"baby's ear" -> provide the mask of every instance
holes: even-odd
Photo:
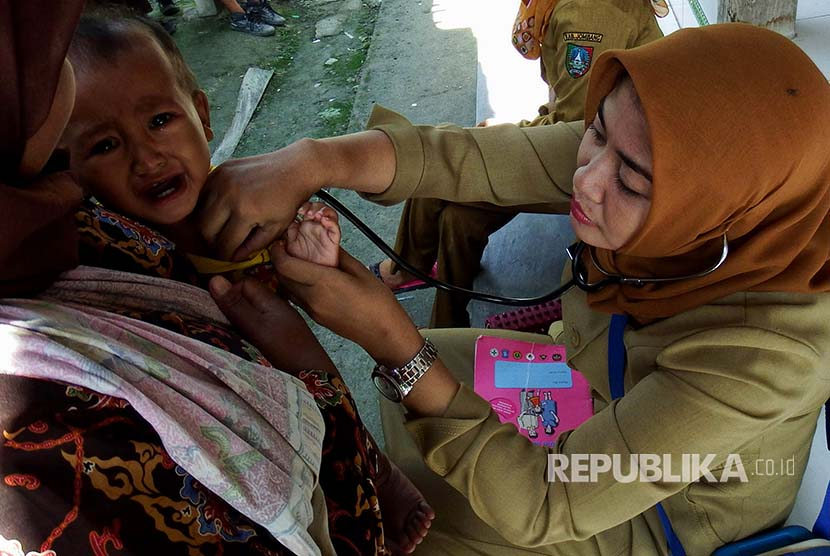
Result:
[[[214,134],[210,125],[210,111],[208,99],[204,91],[199,89],[193,92],[192,97],[193,102],[201,121],[206,138],[209,141],[213,140]]]

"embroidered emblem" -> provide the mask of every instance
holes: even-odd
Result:
[[[563,41],[568,42],[591,42],[600,43],[602,40],[604,35],[602,33],[588,32],[567,32],[563,34]]]
[[[569,43],[567,47],[565,63],[565,69],[572,78],[578,78],[584,76],[589,70],[591,65],[593,54],[593,47],[581,46]]]

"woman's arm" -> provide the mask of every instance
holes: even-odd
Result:
[[[396,368],[408,363],[424,344],[423,338],[405,310],[390,291],[361,263],[341,249],[338,268],[319,265],[288,255],[280,242],[271,247],[272,261],[284,289],[288,291],[292,300],[303,308],[313,320],[337,334],[358,344],[377,362],[391,368]],[[440,416],[456,394],[459,384],[439,359],[417,384],[406,399],[405,404],[410,411],[422,416]]]
[[[486,127],[464,128],[453,125],[414,125],[399,114],[376,106],[367,125],[386,133],[394,146],[397,161],[394,179],[389,188],[379,195],[365,195],[368,199],[384,204],[392,204],[411,198],[434,198],[460,202],[486,202],[502,206],[549,204],[552,208],[551,212],[568,213],[577,152],[584,127],[583,122],[562,123],[542,128],[521,128],[511,123]]]
[[[462,128],[455,126],[414,126],[401,116],[377,107],[368,124],[377,128],[364,132],[320,140],[304,139],[276,152],[224,163],[210,175],[201,199],[199,220],[202,233],[222,257],[241,258],[269,244],[282,233],[294,217],[297,208],[320,188],[330,186],[358,191],[374,201],[389,204],[413,197],[427,197],[466,202],[483,201],[505,206],[550,203],[553,212],[567,212],[582,122],[524,129],[510,124],[485,128]]]
[[[758,450],[757,438],[765,438],[766,457],[788,458],[809,445],[816,414],[827,394],[821,355],[795,340],[772,332],[742,327],[707,330],[682,339],[661,350],[654,369],[624,395],[573,431],[564,433],[549,450],[556,455],[556,467],[548,468],[547,449],[529,444],[511,425],[502,424],[486,402],[465,385],[440,418],[409,419],[407,425],[429,467],[465,496],[477,514],[510,541],[521,546],[538,546],[589,537],[630,520],[663,500],[681,537],[711,530],[696,524],[695,512],[712,509],[722,517],[717,524],[721,531],[736,531],[754,520],[770,519],[767,489],[776,491],[778,504],[796,493],[799,477],[752,477]],[[660,457],[661,473],[671,471],[675,479],[657,481],[640,478],[619,481],[609,469],[588,480],[588,467],[578,470],[572,466],[596,456],[616,456],[622,464],[621,476],[629,475],[628,463],[633,454]],[[719,468],[730,454],[741,453],[749,484],[732,474],[728,484],[708,485],[699,468],[683,473],[683,454],[705,458],[716,479],[724,478]],[[791,430],[775,428],[795,417],[803,419],[801,449]],[[758,499],[758,507],[742,506],[741,499]],[[694,481],[696,491],[675,496]],[[671,467],[662,467],[664,454],[671,454]],[[547,481],[550,470],[559,469],[562,473]],[[799,454],[797,469],[805,463]]]
[[[198,206],[201,233],[222,258],[238,260],[267,245],[280,236],[294,218],[298,208],[322,187],[331,186],[378,194],[388,188],[395,174],[395,153],[391,143],[385,134],[379,131],[366,131],[339,137],[315,140],[303,139],[275,152],[225,162],[210,174]]]

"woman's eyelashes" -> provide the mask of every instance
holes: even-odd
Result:
[[[631,196],[641,196],[640,193],[626,185],[619,174],[614,176],[614,186],[620,190],[623,194]],[[593,123],[588,126],[588,131],[592,133],[595,141],[599,146],[604,146],[606,143],[606,138]]]
[[[619,175],[614,177],[614,184],[623,194],[635,197],[642,195],[640,193],[626,186]]]
[[[603,134],[602,134],[593,123],[588,126],[588,131],[592,133],[594,139],[598,144],[603,145],[605,144],[606,140]]]

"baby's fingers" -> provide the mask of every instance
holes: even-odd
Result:
[[[335,210],[325,204],[319,211],[323,219],[327,219],[332,221],[337,224],[339,218],[338,214]]]

